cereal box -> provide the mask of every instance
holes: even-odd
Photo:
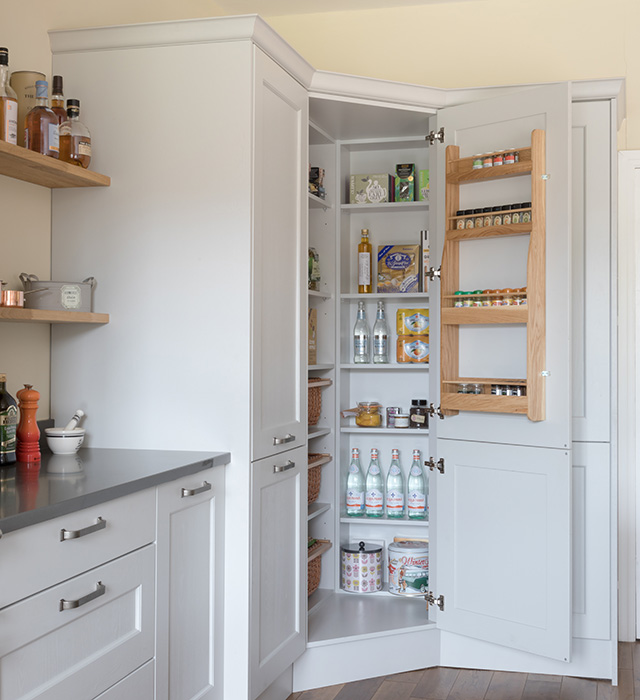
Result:
[[[419,245],[384,245],[378,247],[378,270],[377,293],[406,293],[419,291],[419,274],[421,262]]]

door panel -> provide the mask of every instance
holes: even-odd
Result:
[[[571,630],[570,587],[571,552],[570,547],[570,513],[568,506],[571,484],[571,451],[446,440],[439,439],[438,456],[445,459],[445,472],[437,477],[438,546],[436,563],[437,593],[445,596],[444,611],[437,614],[437,624],[442,629],[562,660],[569,660]]]

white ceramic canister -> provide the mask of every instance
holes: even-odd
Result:
[[[429,551],[428,542],[416,540],[393,541],[388,547],[389,592],[395,595],[410,596],[423,595],[428,591],[429,575]]]
[[[382,590],[382,546],[362,542],[341,546],[341,586],[346,592],[369,593]]]

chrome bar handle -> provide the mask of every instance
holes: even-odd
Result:
[[[273,437],[273,445],[280,445],[295,441],[295,435],[289,434],[282,438]]]
[[[274,470],[273,468],[274,473],[280,473],[290,469],[295,468],[296,465],[294,461],[288,460],[288,462],[284,465],[280,466],[276,465],[274,465]]]
[[[105,594],[106,590],[105,585],[100,582],[96,582],[96,587],[94,591],[76,600],[69,600],[61,599],[60,602],[59,611],[62,611],[77,608]]]
[[[202,486],[192,489],[182,488],[181,493],[181,498],[192,496],[211,490],[212,486],[209,482],[204,481]]]
[[[78,538],[106,528],[107,521],[100,517],[99,516],[94,524],[78,530],[71,530],[61,529],[60,534],[60,541],[64,541]]]

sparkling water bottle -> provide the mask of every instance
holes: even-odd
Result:
[[[378,301],[376,320],[373,329],[373,363],[389,363],[389,328],[385,316],[384,301]]]
[[[347,480],[346,499],[346,511],[348,516],[363,516],[365,509],[365,479],[360,465],[359,452],[358,448],[353,448],[351,462],[349,468]]]
[[[378,450],[372,447],[371,454],[371,459],[366,478],[365,510],[367,517],[379,518],[383,516],[383,480],[378,459]]]
[[[354,363],[370,363],[370,334],[368,325],[366,319],[365,303],[361,300],[358,304],[357,319],[354,328],[353,337],[354,335]]]
[[[413,459],[408,480],[408,492],[407,499],[408,517],[412,519],[428,519],[428,480],[425,478],[421,461],[420,451],[416,449],[413,452]]]
[[[392,449],[392,460],[387,477],[386,486],[386,514],[388,518],[403,518],[405,510],[404,480],[399,460],[399,449]]]

